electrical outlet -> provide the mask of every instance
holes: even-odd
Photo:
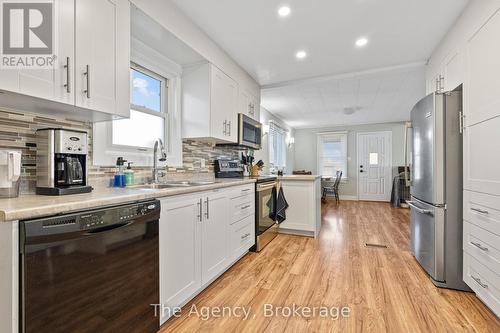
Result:
[[[200,164],[201,168],[205,168],[206,167],[205,160],[204,158],[200,158]]]

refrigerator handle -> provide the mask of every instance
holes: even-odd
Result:
[[[410,207],[415,209],[418,212],[422,214],[432,215],[432,211],[430,210],[423,209],[415,205],[413,201],[407,201],[407,203]]]
[[[405,128],[404,147],[404,158],[405,162],[404,169],[404,173],[405,183],[407,187],[411,186],[411,181],[409,178],[408,171],[409,167],[408,158],[408,130],[413,127],[411,122],[406,122],[405,124]]]

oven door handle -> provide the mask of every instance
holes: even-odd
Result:
[[[274,187],[276,187],[277,183],[273,183],[269,185],[265,185],[259,184],[257,186],[257,192],[258,192],[270,189]]]

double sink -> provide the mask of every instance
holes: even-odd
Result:
[[[214,181],[177,181],[175,182],[164,182],[158,183],[142,184],[130,186],[126,186],[129,188],[148,189],[158,189],[177,188],[190,187],[208,185],[213,184],[216,182]]]

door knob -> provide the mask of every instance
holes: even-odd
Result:
[[[365,171],[361,170],[360,169],[360,173],[363,173]]]
[[[363,165],[360,165],[360,168],[363,168]]]

